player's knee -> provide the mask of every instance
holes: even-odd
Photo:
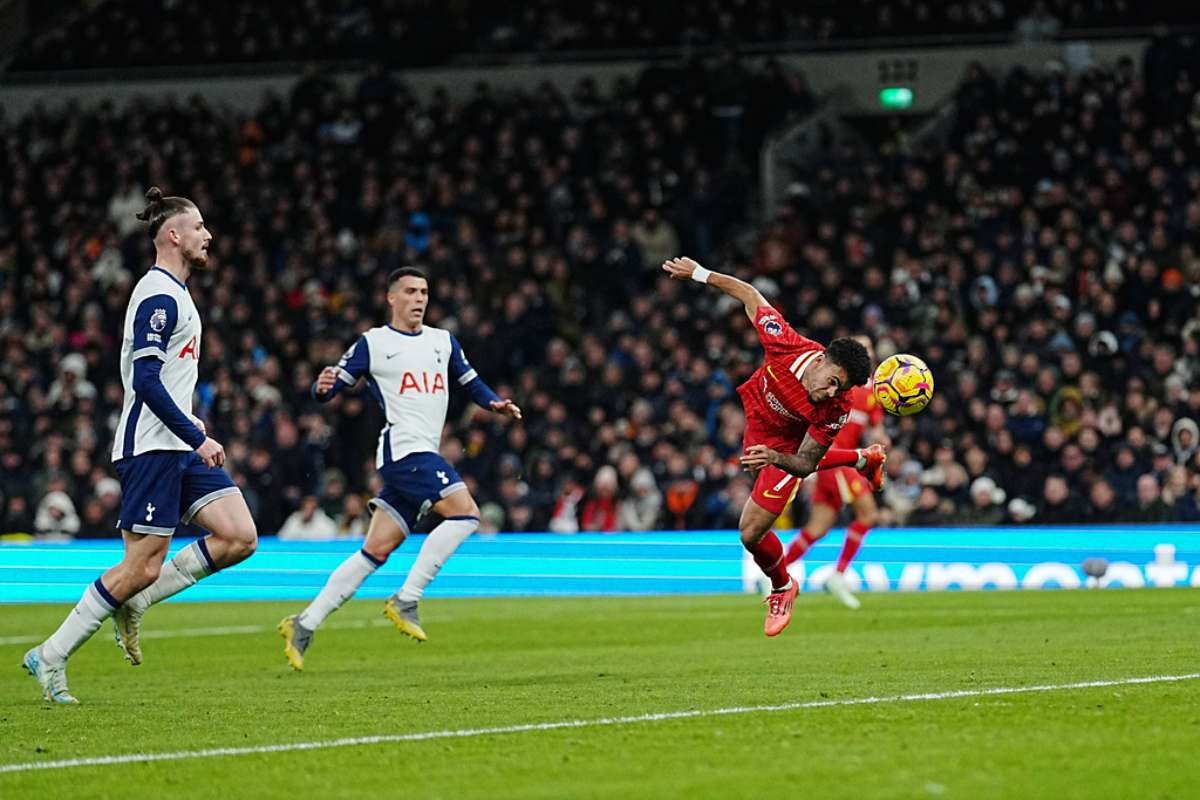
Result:
[[[256,526],[251,521],[247,527],[239,530],[234,545],[234,553],[243,560],[251,556],[257,551],[258,541]]]
[[[252,529],[250,532],[249,538],[245,539],[240,542],[240,549],[243,558],[247,558],[256,552],[258,545],[257,533]]]
[[[866,527],[875,527],[879,521],[879,509],[873,506],[872,507],[861,509],[856,514],[858,521]]]
[[[740,537],[744,546],[749,546],[757,544],[763,537],[766,533],[768,529],[764,529],[759,525],[750,521],[743,520],[740,525]]]
[[[138,574],[142,589],[148,586],[155,582],[161,574],[162,562],[156,559],[152,559],[139,565]]]
[[[222,533],[221,537],[224,541],[225,551],[230,562],[234,563],[247,559],[256,552],[258,544],[257,528],[252,519],[246,519],[233,525]]]

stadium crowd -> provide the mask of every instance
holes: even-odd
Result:
[[[454,395],[443,448],[481,501],[485,531],[733,527],[751,484],[736,466],[744,421],[733,388],[755,368],[761,350],[744,314],[712,290],[666,281],[657,266],[680,252],[754,280],[796,326],[822,341],[844,332],[870,332],[881,357],[898,350],[922,354],[940,381],[932,406],[921,415],[891,422],[886,521],[921,525],[1200,520],[1200,169],[1200,75],[1176,70],[1178,53],[1150,50],[1144,83],[1133,63],[1071,76],[1060,69],[995,77],[975,68],[958,93],[958,123],[945,148],[933,153],[832,151],[766,226],[750,226],[751,155],[768,127],[812,107],[802,80],[773,63],[756,72],[732,62],[653,70],[604,97],[586,80],[567,98],[550,87],[501,97],[482,85],[470,102],[419,101],[378,68],[347,98],[317,72],[247,117],[192,101],[45,114],[0,123],[0,530],[83,536],[111,535],[120,494],[108,456],[121,397],[116,354],[128,290],[153,253],[134,216],[152,182],[196,200],[214,234],[213,271],[191,281],[205,323],[196,411],[229,452],[228,468],[247,496],[262,531],[294,536],[361,534],[381,416],[365,392],[350,392],[322,408],[307,393],[319,367],[334,362],[360,329],[384,322],[383,279],[397,265],[422,263],[432,275],[428,322],[453,330],[485,380],[526,408],[524,422],[506,424]],[[739,124],[711,113],[726,91],[748,98]]]
[[[689,0],[683,3],[535,0],[499,2],[492,0],[306,0],[282,15],[274,4],[229,0],[190,4],[175,0],[107,0],[79,10],[67,25],[56,17],[37,27],[19,54],[13,67],[20,70],[74,69],[322,60],[379,60],[398,67],[446,63],[463,54],[552,58],[562,51],[791,42],[830,43],[838,40],[906,36],[1014,35],[1022,39],[1049,39],[1071,28],[1120,28],[1195,17],[1181,4],[1152,0],[951,0],[817,0],[799,4],[777,0]]]

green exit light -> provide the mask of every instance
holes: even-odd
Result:
[[[880,90],[879,95],[879,102],[881,107],[887,109],[906,109],[912,106],[914,99],[914,94],[911,88],[905,87],[887,87]]]

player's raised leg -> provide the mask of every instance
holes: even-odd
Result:
[[[288,616],[277,627],[285,641],[284,652],[290,665],[297,671],[303,671],[305,653],[312,641],[315,632],[328,616],[353,597],[364,581],[379,568],[404,541],[408,531],[408,524],[402,516],[391,514],[388,509],[376,504],[363,547],[343,561],[333,572],[316,598],[299,614]]]
[[[127,660],[135,666],[141,663],[140,628],[142,616],[149,607],[186,589],[215,572],[243,561],[255,552],[257,545],[257,529],[243,496],[223,468],[207,466],[195,453],[183,456],[182,502],[186,507],[181,519],[185,523],[194,523],[208,531],[208,535],[199,539],[180,550],[163,569],[155,581],[124,603],[113,614],[115,637]]]
[[[156,580],[159,575],[170,541],[168,536],[136,533],[125,530],[123,534],[125,542],[124,559],[87,587],[79,601],[56,631],[45,641],[25,654],[23,665],[32,677],[38,680],[45,698],[58,703],[73,704],[79,701],[67,690],[66,665],[68,657],[88,640],[125,600]]]
[[[425,589],[457,549],[479,526],[480,519],[478,506],[464,484],[458,483],[455,491],[449,493],[432,506],[432,511],[442,517],[443,521],[428,534],[402,588],[385,602],[385,614],[401,632],[419,641],[427,641],[427,636],[419,621],[418,605]]]

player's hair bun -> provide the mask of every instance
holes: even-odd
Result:
[[[159,187],[154,186],[146,191],[145,196],[147,205],[140,213],[136,214],[136,218],[148,223],[147,233],[153,239],[164,222],[177,214],[185,212],[195,207],[191,200],[183,197],[165,196]]]
[[[162,191],[158,186],[153,186],[145,192],[145,198],[148,204],[146,208],[135,216],[140,220],[145,221],[149,221],[157,209],[157,207],[162,201],[164,196]]]

